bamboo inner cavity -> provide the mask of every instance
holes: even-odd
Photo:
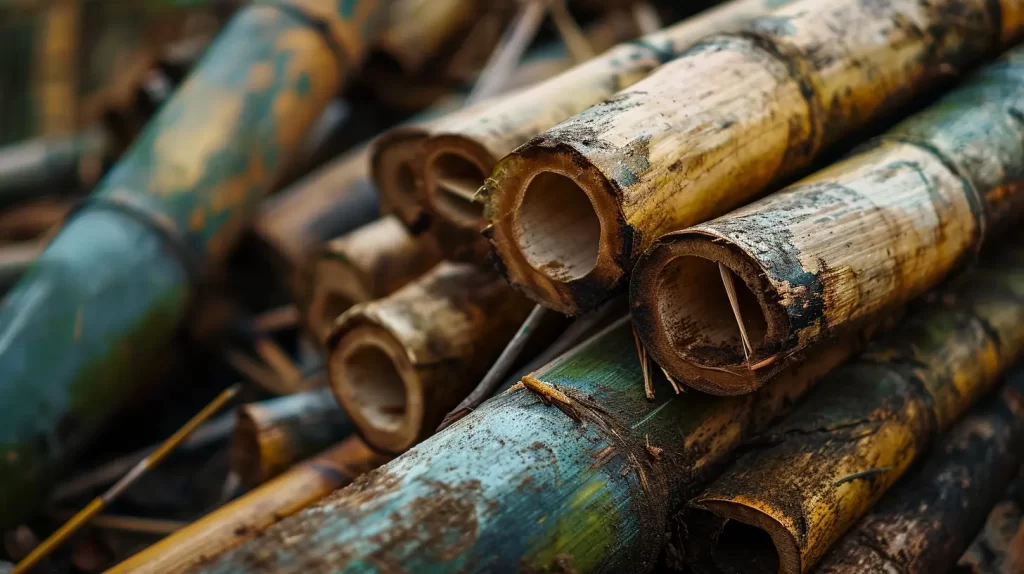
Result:
[[[323,294],[323,298],[319,307],[317,320],[318,322],[317,331],[323,339],[330,333],[338,317],[357,303],[346,294],[336,290],[329,290]]]
[[[661,270],[657,288],[657,307],[661,322],[672,345],[680,355],[715,359],[715,363],[729,364],[746,361],[748,353],[744,346],[744,331],[750,348],[757,349],[763,343],[768,331],[768,323],[759,302],[743,280],[733,276],[732,285],[735,297],[732,301],[717,262],[699,256],[684,256],[673,259]],[[741,320],[745,329],[740,329]]]
[[[411,164],[407,161],[402,161],[397,163],[395,171],[395,189],[399,194],[410,198],[415,196],[417,187],[415,173]]]
[[[428,187],[432,196],[431,201],[439,214],[455,224],[476,229],[481,227],[484,214],[484,205],[474,200],[474,196],[479,188],[483,185],[487,175],[482,168],[473,161],[460,153],[449,151],[438,155],[426,167],[426,177],[432,181],[433,185]]]
[[[770,535],[765,530],[734,520],[727,520],[712,547],[712,559],[719,570],[724,574],[777,574],[780,568],[780,560]]]
[[[368,424],[383,432],[395,432],[401,429],[408,405],[405,383],[388,354],[382,349],[370,342],[360,344],[345,355],[342,365],[343,377],[347,382],[354,407],[359,409]]]
[[[601,226],[595,207],[586,192],[570,178],[554,172],[542,172],[531,180],[524,193],[521,205],[516,215],[516,241],[526,260],[533,268],[555,281],[567,282],[584,277],[596,267],[600,248]]]

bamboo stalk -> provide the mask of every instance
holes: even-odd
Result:
[[[993,507],[1020,467],[1024,443],[1024,371],[1018,368],[1009,376],[1000,393],[975,409],[952,430],[926,464],[906,477],[848,532],[818,566],[817,572],[825,574],[902,572],[908,574],[930,574],[943,571],[956,563],[983,525],[989,510]]]
[[[1014,42],[1024,27],[1024,16],[1015,0],[942,0],[924,3],[913,0],[896,0],[879,5],[861,0],[798,0],[748,24],[743,32],[707,38],[642,80],[543,133],[501,160],[483,189],[490,223],[489,235],[504,272],[514,286],[541,303],[568,314],[591,308],[624,287],[637,258],[661,235],[721,215],[808,166],[827,145],[897,109],[955,72]]]
[[[309,506],[336,489],[346,485],[362,474],[386,462],[387,458],[370,450],[361,440],[352,436],[322,454],[289,470],[282,475],[167,537],[109,570],[108,574],[132,573],[173,574],[189,571],[257,535],[272,525]]]
[[[14,206],[0,213],[0,242],[16,242],[32,240],[47,240],[54,235],[62,223],[71,212],[73,207],[70,201],[55,199],[38,199]]]
[[[1021,571],[1012,569],[1017,567],[1018,557],[1024,556],[1024,541],[1020,533],[1024,532],[1024,473],[1019,473],[989,514],[981,531],[969,548],[960,559],[954,571],[958,574],[1008,574]]]
[[[984,239],[1024,214],[1024,129],[1019,110],[1024,109],[1024,49],[1018,48],[984,69],[933,106],[903,122],[846,159],[782,191],[715,220],[661,237],[637,264],[629,291],[638,329],[651,355],[675,377],[704,392],[728,394],[749,392],[832,333],[854,325],[876,313],[907,303],[971,261]],[[735,276],[742,316],[733,317],[717,282],[716,263]]]
[[[247,6],[238,12],[186,81],[97,188],[88,201],[49,244],[25,278],[0,303],[0,426],[0,525],[10,524],[32,510],[52,483],[59,468],[70,463],[137,384],[142,384],[145,370],[173,336],[193,297],[193,282],[206,269],[224,259],[247,224],[260,196],[267,191],[301,142],[301,135],[351,74],[362,55],[364,35],[372,33],[382,5],[374,0],[336,3],[293,0],[286,5],[270,0]]]
[[[494,361],[533,307],[526,299],[518,296],[495,274],[466,265],[443,262],[419,279],[383,299],[355,306],[340,317],[327,345],[329,350],[328,368],[330,383],[338,400],[350,416],[367,443],[383,452],[400,453],[432,434],[445,415],[472,389]]]
[[[298,462],[316,454],[350,434],[353,429],[352,422],[335,400],[328,388],[242,405],[236,410],[237,418],[231,450],[231,470],[239,476],[245,488],[251,488],[274,478]]]
[[[438,251],[429,238],[414,238],[394,216],[386,216],[327,243],[310,265],[312,291],[306,317],[306,325],[319,341],[325,341],[339,316],[353,305],[385,297],[427,272],[441,260]]]
[[[941,296],[905,321],[900,330],[906,335],[896,344],[885,341],[869,349],[860,359],[831,374],[830,383],[817,388],[790,417],[751,444],[733,466],[691,503],[696,510],[711,513],[719,523],[719,528],[689,527],[691,539],[686,553],[699,567],[709,562],[721,572],[739,567],[730,560],[740,559],[777,564],[779,573],[807,572],[839,537],[882,496],[922,452],[966,410],[997,383],[1001,373],[1024,353],[1024,246],[1008,245],[954,290]]]
[[[27,141],[0,148],[0,205],[6,206],[46,194],[68,194],[86,190],[95,183],[110,152],[109,136],[100,128],[92,128],[67,136]]]
[[[447,43],[461,33],[465,33],[480,8],[478,0],[397,0],[391,6],[387,23],[374,47],[376,51],[386,55],[393,64],[403,75],[414,75],[420,73],[431,58],[435,56]]]

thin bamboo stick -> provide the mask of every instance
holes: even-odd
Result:
[[[1021,537],[1024,532],[1024,473],[1019,472],[1017,476],[989,514],[981,531],[969,548],[960,559],[955,570],[956,574],[1009,574],[1022,571],[1017,567],[1018,557],[1024,557],[1024,538]]]
[[[371,451],[359,438],[352,436],[318,456],[293,468],[277,478],[167,537],[109,570],[108,574],[134,573],[173,574],[189,571],[257,535],[272,525],[309,506],[336,489],[348,484],[361,475],[386,462],[388,458]]]
[[[904,304],[958,270],[973,258],[984,239],[1024,214],[1024,86],[1024,49],[1017,48],[983,70],[928,109],[903,122],[846,159],[782,191],[715,220],[661,237],[637,263],[630,288],[631,304],[640,333],[650,354],[675,377],[705,392],[728,394],[749,392],[832,333],[854,325],[883,310]],[[716,264],[738,279],[736,284],[742,316],[733,317],[719,284]]]
[[[848,532],[821,562],[816,571],[822,574],[862,574],[892,572],[911,574],[933,574],[949,568],[962,555],[984,523],[987,515],[1020,467],[1024,442],[1024,371],[1018,367],[1010,376],[999,393],[975,409],[952,430],[926,464],[906,477]]]
[[[622,288],[638,257],[661,235],[721,215],[803,169],[828,145],[897,109],[950,75],[1013,43],[1024,29],[1024,11],[1017,0],[941,0],[924,3],[914,0],[892,0],[881,4],[860,0],[798,0],[748,24],[743,32],[707,38],[631,87],[537,136],[500,161],[483,190],[491,224],[489,235],[506,276],[515,287],[549,307],[570,314],[593,307]]]
[[[367,443],[383,452],[401,453],[433,433],[445,415],[472,389],[494,361],[533,307],[526,299],[518,296],[495,274],[479,270],[469,265],[443,262],[419,279],[384,299],[354,306],[339,318],[335,329],[328,340],[330,383],[338,400],[349,414]]]
[[[70,463],[143,377],[145,370],[173,337],[193,298],[193,282],[206,269],[224,259],[247,224],[260,196],[269,189],[301,142],[301,136],[354,70],[363,53],[364,36],[373,33],[377,16],[386,4],[373,0],[333,3],[310,0],[269,0],[243,8],[217,39],[185,83],[162,108],[130,150],[110,172],[90,198],[46,248],[23,279],[0,304],[0,458],[0,526],[12,523],[33,509],[55,479],[58,469]]]
[[[319,341],[325,341],[339,316],[355,304],[386,297],[428,271],[440,262],[440,255],[430,238],[414,238],[394,216],[386,216],[327,243],[310,265],[311,286],[310,303],[306,312],[306,325]]]
[[[1024,246],[1009,244],[954,290],[943,294],[903,323],[901,332],[913,335],[899,344],[883,343],[871,348],[858,360],[830,375],[830,383],[815,390],[788,419],[752,443],[732,467],[691,503],[695,509],[706,511],[725,524],[723,528],[689,528],[691,539],[687,553],[700,567],[708,557],[740,558],[777,563],[779,573],[807,572],[857,519],[861,517],[961,414],[998,382],[1000,374],[1024,353]]]
[[[298,462],[318,453],[351,433],[353,424],[327,388],[243,405],[236,410],[237,418],[230,455],[232,471],[238,475],[244,487],[251,488],[274,478]]]

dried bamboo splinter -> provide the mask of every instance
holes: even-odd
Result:
[[[495,274],[478,270],[470,265],[443,262],[424,276],[384,299],[357,305],[340,317],[336,328],[328,340],[330,383],[336,396],[369,444],[385,452],[400,453],[430,435],[447,413],[473,388],[495,360],[532,308],[530,302],[517,294]]]
[[[511,284],[545,305],[570,314],[593,307],[621,288],[640,254],[661,235],[717,216],[757,195],[773,183],[808,166],[824,147],[872,120],[884,116],[948,75],[1013,42],[1024,28],[1024,9],[1019,0],[959,0],[870,2],[862,0],[801,0],[747,25],[745,32],[708,38],[626,90],[534,138],[500,161],[484,188],[493,245]]]
[[[326,339],[339,316],[355,304],[387,296],[425,273],[440,262],[440,254],[429,238],[414,238],[394,216],[386,216],[326,244],[311,265],[310,273],[312,290],[306,316],[307,327],[322,341]]]
[[[661,237],[637,264],[630,289],[633,312],[642,338],[654,359],[687,384],[716,395],[749,392],[796,359],[811,345],[884,309],[904,304],[939,282],[972,258],[986,236],[1024,214],[1024,50],[1019,47],[926,110],[900,124],[849,158],[780,192],[715,220]],[[741,317],[735,317],[716,283],[716,263],[735,274]]]
[[[807,572],[857,519],[864,514],[929,446],[931,442],[998,381],[999,375],[1024,353],[1024,247],[1018,244],[1001,250],[953,292],[944,294],[903,323],[899,335],[871,347],[860,359],[835,371],[827,384],[815,390],[793,415],[750,445],[750,450],[691,504],[714,515],[720,528],[688,528],[691,538],[687,554],[700,565],[709,561],[725,572],[739,567],[735,559],[775,562],[780,573]]]

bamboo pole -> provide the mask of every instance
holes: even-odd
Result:
[[[0,242],[46,241],[53,236],[72,211],[74,206],[71,201],[47,198],[30,201],[9,208],[0,213]]]
[[[1024,49],[1014,49],[926,110],[904,121],[846,159],[782,191],[715,220],[661,237],[637,263],[630,288],[631,304],[641,338],[656,361],[678,379],[704,392],[727,394],[749,392],[832,333],[915,298],[971,261],[985,238],[1024,214],[1024,129],[1019,110],[1024,109]],[[719,270],[735,280],[736,301],[723,295]]]
[[[232,472],[238,475],[244,487],[251,488],[274,478],[298,462],[316,454],[342,439],[353,431],[353,424],[328,389],[321,389],[239,406],[236,412],[237,418],[230,455]]]
[[[631,87],[541,134],[500,161],[484,188],[491,241],[509,282],[535,300],[567,314],[589,309],[623,288],[636,259],[662,234],[704,221],[750,200],[773,184],[806,168],[822,149],[868,123],[890,114],[949,75],[1014,42],[1024,27],[1024,11],[1017,0],[942,0],[924,3],[913,0],[896,0],[880,4],[858,0],[799,0],[748,24],[743,32],[709,37]]]
[[[28,141],[0,148],[0,205],[7,206],[18,202],[48,194],[60,194],[65,195],[86,190],[96,182],[110,153],[109,136],[100,128],[91,128],[71,135]]]
[[[1020,467],[1024,442],[1024,372],[1019,367],[1010,376],[999,393],[974,410],[952,430],[926,464],[906,477],[848,532],[821,562],[816,571],[822,574],[852,574],[898,572],[909,574],[932,574],[946,570],[960,558],[984,523],[989,510],[993,507]]]
[[[1024,531],[1024,473],[1019,473],[1001,499],[991,510],[982,529],[969,548],[960,559],[954,572],[958,574],[1008,574],[1021,571],[1018,566],[1019,558],[1024,558]]]
[[[467,265],[443,262],[419,279],[384,299],[354,306],[340,317],[327,345],[329,350],[328,368],[330,383],[338,400],[348,413],[368,444],[382,452],[401,453],[430,435],[448,412],[469,392],[492,364],[532,307],[528,301],[514,293],[497,275]]]
[[[1024,246],[1011,244],[969,276],[956,290],[938,296],[934,302],[904,322],[901,330],[914,336],[899,345],[881,344],[867,351],[861,359],[838,370],[787,419],[753,443],[734,465],[691,503],[694,509],[711,513],[725,527],[689,529],[692,539],[686,554],[700,565],[706,556],[776,562],[780,573],[807,572],[839,537],[882,496],[930,444],[998,381],[1000,374],[1024,353]]]
[[[428,271],[440,262],[440,254],[430,239],[413,237],[395,217],[387,216],[327,243],[310,265],[311,289],[310,303],[306,315],[306,325],[319,341],[325,341],[339,316],[355,304],[386,297]]]
[[[370,450],[361,440],[352,436],[322,454],[295,467],[280,476],[156,543],[109,570],[108,574],[132,573],[137,574],[176,574],[200,568],[201,564],[257,535],[274,524],[309,506],[336,489],[351,483],[354,479],[386,462],[387,458]]]
[[[374,47],[376,52],[387,56],[388,60],[404,75],[411,76],[422,72],[425,64],[441,50],[445,45],[459,34],[466,32],[479,11],[480,3],[476,0],[397,0],[391,6],[387,23]],[[371,62],[381,66],[380,59]]]
[[[57,468],[69,464],[141,379],[147,367],[171,339],[193,297],[193,280],[227,255],[263,193],[268,190],[300,142],[301,135],[353,71],[363,52],[363,36],[372,32],[382,5],[373,0],[329,4],[305,0],[269,0],[242,9],[217,39],[185,83],[163,107],[131,149],[100,184],[87,203],[49,244],[26,276],[0,304],[0,430],[0,525],[10,524],[32,510],[56,476]]]

